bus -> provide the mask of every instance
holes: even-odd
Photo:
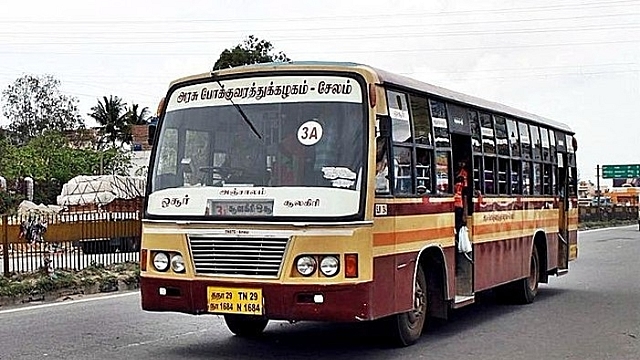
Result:
[[[504,300],[531,304],[540,284],[568,272],[569,262],[577,257],[577,188],[574,132],[566,124],[361,64],[322,62],[289,62],[252,65],[213,71],[173,81],[159,107],[159,120],[149,141],[153,143],[142,226],[141,255],[141,300],[142,310],[221,315],[230,331],[240,337],[261,335],[270,320],[348,322],[377,321],[391,342],[403,347],[416,342],[429,319],[447,318],[449,311],[474,303],[479,293],[492,289]],[[462,195],[454,186],[462,168],[467,175]],[[382,177],[378,171],[382,163],[391,164]],[[462,239],[470,248],[461,253]],[[460,202],[464,211],[455,211]]]

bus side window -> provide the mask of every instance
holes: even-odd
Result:
[[[448,194],[452,193],[451,183],[450,162],[450,151],[436,151],[436,189],[438,194]]]
[[[521,179],[521,162],[518,160],[511,160],[511,192],[513,195],[522,194]]]
[[[473,182],[474,190],[480,191],[482,193],[483,188],[481,179],[483,170],[482,164],[483,165],[482,155],[476,155],[474,156],[473,167]]]
[[[376,161],[375,190],[376,194],[389,194],[389,176],[388,161],[387,140],[384,136],[379,136],[376,141]]]
[[[395,146],[394,149],[394,162],[393,162],[395,186],[394,186],[396,194],[408,195],[413,193],[412,171],[411,156],[412,153],[411,148]]]
[[[528,161],[523,161],[522,164],[522,194],[525,195],[530,195],[531,193],[531,184],[532,186],[531,177],[531,163]]]
[[[421,148],[416,148],[416,189],[418,194],[432,194],[432,180],[431,176],[432,162],[432,151],[427,149]]]
[[[496,179],[495,173],[496,161],[496,157],[484,157],[484,170],[483,174],[484,186],[484,194],[496,194],[497,190],[495,181]]]

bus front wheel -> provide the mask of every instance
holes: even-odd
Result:
[[[266,327],[268,323],[268,319],[265,318],[247,315],[225,315],[224,318],[227,326],[231,332],[240,337],[254,337],[259,335],[263,332]]]
[[[389,318],[391,334],[391,339],[396,346],[406,346],[414,344],[421,336],[428,314],[428,292],[425,274],[421,266],[419,266],[415,281],[414,298],[414,307],[411,311],[395,315]]]

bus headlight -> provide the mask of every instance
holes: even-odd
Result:
[[[156,270],[162,272],[167,271],[169,267],[169,258],[167,254],[162,252],[159,252],[154,255],[153,260],[153,264]]]
[[[185,266],[183,257],[179,254],[176,254],[171,257],[171,268],[174,272],[178,273],[182,273],[185,272]]]
[[[333,256],[326,256],[324,257],[323,257],[320,263],[320,270],[322,274],[328,277],[330,277],[334,276],[338,273],[339,269],[339,261],[337,257]]]
[[[317,264],[316,260],[310,256],[302,256],[297,259],[296,264],[296,268],[299,273],[304,276],[309,276],[313,274],[316,270]]]

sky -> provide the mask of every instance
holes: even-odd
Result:
[[[460,92],[497,102],[568,124],[576,133],[578,145],[578,170],[581,179],[596,181],[596,165],[640,163],[640,0],[484,0],[419,0],[415,1],[353,0],[188,1],[70,1],[22,0],[3,2],[0,14],[0,89],[4,90],[24,74],[52,75],[61,82],[62,93],[78,98],[80,112],[88,126],[96,124],[87,114],[102,96],[116,95],[130,104],[136,103],[154,112],[170,81],[183,76],[209,71],[223,50],[235,46],[251,34],[268,41],[293,60],[349,61],[366,64]],[[0,114],[0,126],[6,126],[9,121]]]

